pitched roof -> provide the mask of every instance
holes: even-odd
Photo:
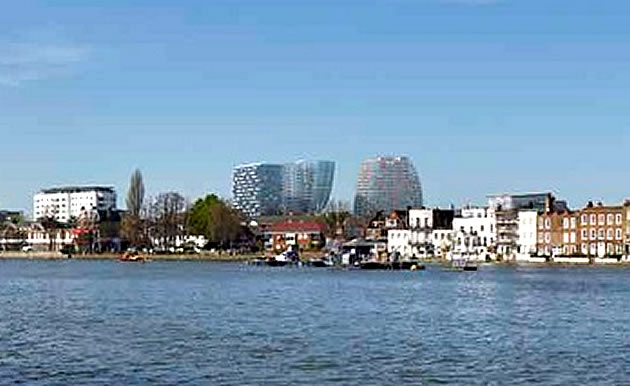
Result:
[[[271,227],[272,232],[319,232],[323,233],[326,227],[322,224],[312,221],[297,221],[287,220],[275,224]]]

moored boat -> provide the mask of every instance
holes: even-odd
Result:
[[[451,261],[451,269],[455,270],[456,271],[477,271],[478,267],[477,263],[464,259],[457,259]]]
[[[423,265],[416,261],[405,261],[387,262],[369,261],[360,263],[360,269],[373,270],[424,270],[427,268]]]
[[[134,253],[130,253],[128,252],[123,255],[119,260],[119,261],[124,262],[141,262],[143,263],[149,261],[149,259],[143,256],[138,255]]]

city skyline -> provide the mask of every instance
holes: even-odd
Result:
[[[264,5],[252,0],[239,2],[191,0],[184,5],[162,0],[147,9],[141,2],[114,0],[93,9],[71,0],[56,8],[40,0],[12,2],[0,17],[0,135],[4,146],[0,154],[0,208],[29,209],[32,196],[46,186],[106,183],[125,193],[130,172],[138,166],[145,173],[148,193],[176,190],[193,199],[212,191],[229,198],[232,166],[251,160],[332,159],[338,164],[333,198],[352,202],[355,178],[362,160],[379,154],[406,154],[414,161],[423,182],[425,203],[430,206],[484,202],[487,193],[552,190],[578,208],[588,201],[621,202],[630,191],[625,153],[630,141],[628,123],[630,75],[625,68],[630,58],[625,42],[629,29],[625,20],[630,4],[617,0],[600,4],[588,2],[426,0],[417,2],[368,0],[359,4],[346,0],[298,5],[276,0]]]

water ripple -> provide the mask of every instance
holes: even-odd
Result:
[[[476,273],[460,274],[431,267],[425,272],[367,272],[318,269],[274,269],[239,265],[185,262],[137,265],[112,262],[52,261],[13,261],[0,261],[0,382],[20,382],[28,384],[207,384],[230,385],[338,384],[351,385],[414,384],[518,385],[523,384],[625,384],[630,377],[626,359],[630,351],[629,328],[630,270],[601,267],[516,268],[488,266]]]

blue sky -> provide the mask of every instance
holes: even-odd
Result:
[[[332,159],[339,163],[334,197],[351,200],[360,160],[378,154],[403,154],[412,157],[421,175],[427,205],[484,203],[487,192],[552,190],[576,207],[593,198],[615,203],[630,196],[628,149],[630,138],[630,5],[627,1],[471,0],[210,0],[103,0],[99,1],[67,0],[45,1],[24,0],[5,3],[0,18],[0,207],[30,209],[32,193],[52,185],[94,183],[115,185],[123,198],[132,169],[140,167],[150,193],[176,189],[191,198],[213,191],[229,197],[233,165],[260,160],[281,162],[304,158]]]

